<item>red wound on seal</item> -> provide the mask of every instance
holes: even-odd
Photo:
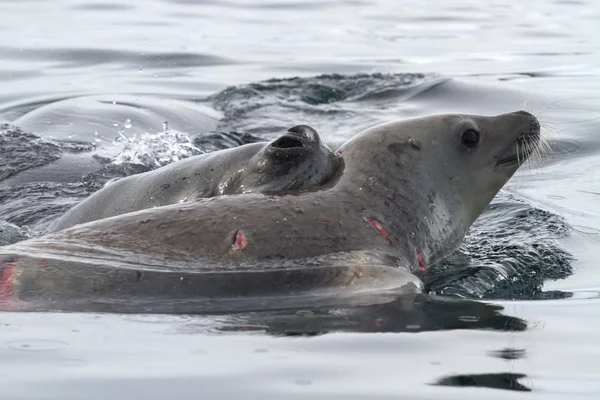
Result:
[[[238,230],[235,234],[234,239],[234,241],[231,247],[231,250],[234,251],[243,250],[247,245],[247,239],[245,235],[242,230]]]
[[[421,253],[417,250],[417,252],[416,253],[418,262],[419,270],[423,272],[424,271],[426,270],[426,267]]]
[[[0,266],[0,300],[6,300],[12,297],[15,287],[13,282],[14,272],[16,265],[14,262],[10,262]]]
[[[376,220],[371,218],[363,217],[363,221],[364,221],[375,228],[376,230],[390,242],[390,246],[393,242],[392,238],[385,230],[380,223]]]

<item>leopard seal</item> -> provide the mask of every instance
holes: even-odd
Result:
[[[423,287],[415,273],[443,259],[458,247],[470,226],[540,142],[540,124],[534,116],[524,111],[493,116],[443,114],[385,123],[366,129],[345,142],[337,151],[344,163],[335,179],[321,187],[274,195],[259,193],[220,196],[134,212],[79,225],[1,248],[3,296],[23,300],[54,301],[79,299],[86,304],[117,304],[116,299],[122,299],[121,308],[132,302],[181,299],[244,299],[285,294],[294,299],[317,293],[317,297],[332,293],[349,301],[361,298],[374,286],[396,293],[418,293]]]
[[[332,177],[339,163],[338,158],[321,139],[316,130],[308,125],[296,125],[271,142],[251,143],[236,147],[190,157],[154,170],[107,182],[105,186],[73,207],[53,224],[49,230],[53,231],[67,228],[78,224],[149,208],[190,201],[215,196],[256,192],[274,192],[284,190],[294,190],[321,185]]]

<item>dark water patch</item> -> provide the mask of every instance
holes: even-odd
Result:
[[[62,154],[60,147],[56,144],[47,142],[32,134],[22,132],[20,129],[7,125],[0,126],[0,182],[22,171],[47,164],[60,158]]]
[[[425,79],[425,75],[421,74],[364,74],[348,75],[332,74],[306,78],[272,79],[257,83],[228,88],[210,98],[219,109],[225,110],[233,107],[238,108],[254,101],[267,98],[271,95],[278,100],[292,103],[301,102],[312,105],[316,105],[332,103],[350,99],[355,96],[364,96],[368,93],[376,92],[386,88],[406,87],[420,83]]]
[[[41,183],[30,183],[19,186],[0,187],[0,221],[4,220],[20,227],[28,226],[33,228],[38,225],[43,225],[59,216],[79,201],[93,193],[98,188],[89,186],[83,183],[60,183],[45,182]]]
[[[512,373],[490,373],[488,374],[454,375],[440,379],[436,384],[440,386],[469,387],[482,387],[494,389],[500,389],[524,392],[530,392],[532,389],[520,383],[519,380],[528,377],[524,374]]]
[[[335,332],[374,333],[406,332],[413,333],[429,331],[454,330],[489,330],[519,332],[528,329],[527,321],[516,317],[504,315],[502,306],[494,305],[467,300],[452,300],[421,294],[413,297],[401,296],[389,302],[353,307],[317,307],[275,312],[258,312],[251,314],[241,314],[219,329],[243,331],[251,326],[255,330],[262,330],[271,335],[280,336],[312,336]]]
[[[572,266],[573,256],[560,246],[559,239],[568,236],[572,229],[561,216],[536,208],[502,191],[499,195],[473,224],[460,248],[443,262],[427,271],[424,280],[431,293],[469,298],[500,299],[546,299],[570,297],[572,293],[564,292],[542,293],[542,285],[548,280],[564,279],[573,273]]]
[[[527,352],[525,349],[509,348],[505,348],[500,350],[490,352],[491,356],[499,358],[506,360],[514,360],[526,358]]]
[[[397,103],[402,96],[409,96],[427,78],[423,74],[364,74],[346,75],[332,74],[305,78],[272,79],[260,82],[228,88],[208,98],[215,107],[224,113],[224,118],[220,121],[219,128],[224,131],[243,131],[258,135],[268,135],[301,123],[312,125],[312,121],[317,120],[320,127],[324,128],[344,126],[346,139],[361,128],[380,121],[380,114],[386,110],[385,101],[393,101]],[[369,101],[378,99],[385,104],[370,105],[367,109],[355,106],[354,102]],[[366,115],[372,110],[371,116]]]
[[[5,222],[0,220],[0,246],[3,246],[14,243],[31,238],[32,234],[31,230],[26,227],[22,228],[13,224]]]

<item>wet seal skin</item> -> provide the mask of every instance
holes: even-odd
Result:
[[[22,299],[57,299],[66,296],[129,296],[138,299],[189,295],[198,297],[235,296],[291,291],[296,295],[312,291],[341,294],[358,287],[366,290],[352,292],[350,299],[356,300],[375,286],[384,286],[395,293],[420,291],[423,285],[414,274],[441,260],[458,247],[470,226],[519,167],[539,145],[540,125],[535,116],[523,111],[491,116],[444,114],[381,124],[365,130],[345,142],[336,152],[343,160],[343,168],[330,184],[310,190],[272,195],[261,193],[214,197],[133,212],[80,225],[0,248],[0,260],[13,266],[3,279],[12,296]],[[145,269],[144,279],[140,281],[136,269]]]
[[[306,125],[296,125],[272,142],[253,143],[188,158],[168,165],[158,169],[108,182],[104,187],[75,206],[50,227],[50,231],[60,230],[78,224],[145,209],[221,195],[261,192],[267,193],[316,187],[325,183],[331,179],[339,165],[339,160],[321,139],[317,132],[311,127]]]

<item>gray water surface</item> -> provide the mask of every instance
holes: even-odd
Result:
[[[121,109],[105,126],[105,133],[79,132],[77,124],[102,114],[92,106],[67,115],[61,133],[73,122],[74,133],[57,142],[10,136],[13,127],[2,128],[0,155],[0,219],[9,223],[0,234],[16,241],[28,236],[112,177],[137,172],[195,153],[272,137],[285,128],[303,122],[315,127],[328,142],[341,142],[366,127],[383,121],[444,112],[492,114],[523,109],[537,114],[555,149],[537,164],[519,172],[477,222],[450,267],[460,264],[466,280],[455,281],[445,275],[432,286],[436,294],[457,294],[469,302],[435,298],[392,301],[380,307],[318,308],[262,314],[253,309],[232,316],[132,315],[77,313],[0,313],[0,399],[183,399],[212,398],[393,399],[486,398],[594,399],[600,396],[599,335],[600,251],[600,66],[599,49],[600,3],[592,1],[374,1],[155,1],[121,2],[0,0],[0,122],[26,121],[28,113],[63,104],[84,104],[74,96],[129,96],[142,114],[137,120]],[[193,123],[199,108],[215,108],[217,122]],[[55,140],[40,123],[30,130],[44,139]],[[188,137],[164,131],[163,119]],[[114,142],[121,132],[128,140]],[[156,136],[137,136],[148,131]]]

